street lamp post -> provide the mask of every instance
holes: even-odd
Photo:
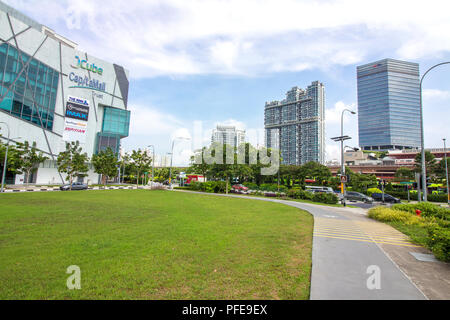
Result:
[[[448,177],[449,179],[448,172],[447,160],[446,153],[446,140],[447,139],[443,138],[444,146],[444,154],[445,170],[446,176],[445,174],[446,179],[447,197],[447,202],[449,206],[450,204],[450,197],[449,182]]]
[[[426,174],[425,158],[424,137],[423,115],[422,96],[422,83],[424,78],[428,72],[437,67],[441,65],[448,64],[450,64],[450,62],[443,62],[435,65],[429,68],[422,76],[420,82],[420,109],[421,127],[420,125],[421,131],[421,167],[422,181],[422,185],[423,201],[426,202],[427,200],[427,195]]]
[[[172,166],[173,156],[173,152],[174,144],[177,139],[182,140],[188,140],[191,138],[181,137],[177,137],[172,140],[171,155],[171,157],[169,173],[169,185],[172,190],[171,177]]]
[[[3,169],[1,185],[1,188],[0,193],[2,193],[4,192],[4,188],[5,176],[7,168],[7,159],[9,146],[10,138],[10,132],[9,125],[5,122],[0,122],[0,123],[5,124],[8,130],[8,140],[6,149],[4,162]]]
[[[155,157],[154,159],[155,154],[155,150],[154,145],[150,145],[147,147],[152,147],[152,180],[151,178],[152,183],[151,183],[153,186],[154,172],[154,163]]]
[[[341,146],[341,176],[345,176],[345,172],[344,155],[344,148],[343,129],[343,120],[344,112],[347,111],[351,113],[352,114],[356,114],[356,112],[348,109],[344,109],[341,114],[341,140],[340,138]],[[345,182],[342,182],[341,189],[341,191],[343,195],[343,205],[346,206],[346,193]]]

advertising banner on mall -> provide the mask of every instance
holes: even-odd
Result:
[[[89,104],[88,100],[69,96],[66,106],[65,117],[65,122],[63,136],[63,140],[67,142],[77,141],[77,140],[81,143],[85,143],[86,140],[89,110]]]
[[[86,139],[87,129],[87,122],[66,118],[65,121],[65,125],[63,135],[63,140],[68,142],[77,141],[77,140],[81,143],[85,143]]]

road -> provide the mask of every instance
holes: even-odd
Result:
[[[392,299],[400,300],[415,299],[427,299],[424,295],[389,257],[383,247],[400,246],[406,247],[412,251],[417,247],[409,242],[406,236],[387,225],[372,220],[366,217],[365,210],[358,208],[329,207],[298,202],[274,199],[252,197],[251,199],[275,202],[281,203],[308,211],[314,216],[314,228],[312,258],[312,267],[310,299],[315,300],[322,299],[357,300],[364,299],[369,300]],[[248,196],[216,194],[219,196],[225,196],[249,199]]]

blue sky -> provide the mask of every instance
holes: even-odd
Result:
[[[303,1],[283,0],[270,1],[176,0],[153,1],[145,0],[117,0],[108,2],[80,0],[73,2],[62,0],[8,0],[7,3],[79,44],[79,49],[106,60],[120,64],[130,70],[129,106],[132,112],[130,136],[122,141],[127,150],[154,144],[158,155],[169,151],[171,138],[181,135],[192,135],[194,121],[201,121],[204,129],[204,144],[209,140],[209,131],[218,123],[229,123],[262,132],[265,101],[282,100],[287,90],[294,86],[305,87],[316,79],[323,82],[326,88],[326,115],[327,159],[339,157],[337,145],[328,138],[339,134],[340,112],[345,108],[357,109],[356,88],[356,66],[385,58],[401,59],[420,63],[421,73],[437,62],[450,61],[450,6],[447,1],[430,0],[425,7],[423,1],[393,1],[379,0],[375,2],[350,0]],[[450,139],[450,65],[431,71],[424,83],[425,147],[441,147],[443,137]],[[190,142],[179,142],[174,153],[174,164],[185,164],[191,148]],[[346,116],[346,133],[353,137],[352,145],[358,145],[356,116]],[[250,138],[252,143],[261,143],[262,136],[257,140]]]

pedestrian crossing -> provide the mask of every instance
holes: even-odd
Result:
[[[413,247],[421,247],[410,242],[407,236],[388,225],[374,221],[350,220],[327,218],[315,217],[314,236],[318,237],[338,239],[384,244]]]

